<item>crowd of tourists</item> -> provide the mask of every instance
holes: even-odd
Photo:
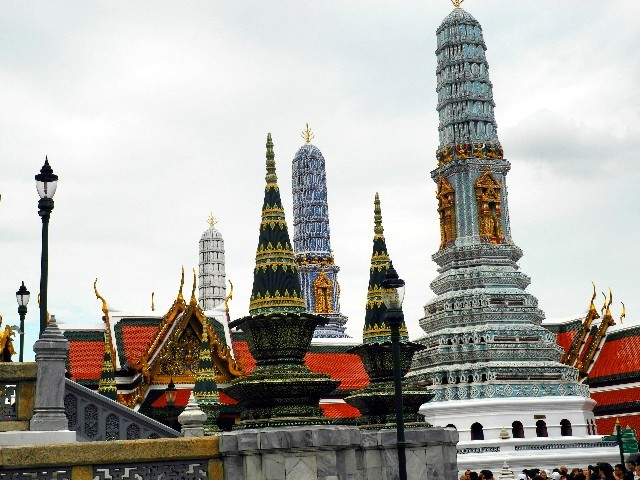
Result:
[[[630,460],[626,465],[620,464],[613,466],[611,464],[602,462],[583,468],[572,468],[571,470],[566,466],[561,466],[552,470],[547,470],[535,468],[523,470],[521,474],[515,474],[516,480],[594,480],[598,479],[607,480],[640,480],[640,466]],[[460,476],[460,480],[496,480],[492,471],[484,469],[478,472],[469,470]]]

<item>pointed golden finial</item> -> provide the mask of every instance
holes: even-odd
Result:
[[[310,129],[308,123],[306,123],[306,127],[304,131],[300,134],[304,140],[308,145],[315,136],[314,134]]]
[[[207,220],[210,227],[211,228],[213,228],[217,222],[212,212],[211,211],[210,215]]]
[[[97,279],[98,281],[97,277],[94,281],[94,291],[97,298],[97,299],[101,300],[102,304],[102,312],[106,315],[108,315],[108,309],[106,300],[100,295],[97,289]]]
[[[225,298],[224,302],[226,311],[229,312],[229,308],[228,303],[233,297],[233,284],[229,278],[228,281],[230,285],[230,291],[228,295]]]
[[[465,1],[463,0],[451,0],[454,7],[455,8],[460,8],[461,4]]]
[[[183,292],[182,294],[184,283],[184,266],[182,266],[181,273],[181,278],[179,290],[177,300],[182,302],[184,301]]]
[[[197,304],[197,300],[195,295],[196,285],[196,271],[194,267],[193,270],[193,283],[190,301],[190,305],[195,305]]]
[[[155,307],[154,298],[155,292],[152,292],[151,301],[151,307],[152,311],[155,311]]]
[[[623,323],[622,321],[626,316],[626,310],[625,305],[622,301],[621,303],[623,308],[622,307],[622,312],[620,317],[619,320],[621,324]]]
[[[601,308],[601,314],[604,315],[605,310],[606,312],[607,304],[607,298],[605,293],[603,292],[601,292],[604,298],[604,303],[602,307]]]

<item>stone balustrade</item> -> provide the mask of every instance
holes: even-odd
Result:
[[[2,412],[0,416],[0,432],[17,431],[24,431],[29,430],[29,421],[33,415],[34,408],[37,371],[37,365],[33,362],[24,363],[0,362],[0,399]]]
[[[146,440],[126,440],[110,442],[101,442],[16,446],[0,447],[0,480],[116,480],[170,478],[182,478],[216,480],[223,480],[223,466],[218,454],[219,437],[192,437],[186,438]]]

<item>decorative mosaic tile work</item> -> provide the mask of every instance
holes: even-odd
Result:
[[[556,335],[540,326],[544,316],[535,297],[526,291],[531,279],[521,272],[517,263],[523,254],[511,238],[506,177],[511,165],[503,157],[503,151],[498,138],[492,89],[481,26],[469,13],[456,7],[445,19],[437,30],[437,82],[440,144],[436,154],[437,168],[430,173],[437,186],[441,236],[440,249],[432,257],[438,266],[438,276],[430,283],[435,297],[427,302],[420,324],[425,334],[419,341],[427,348],[416,354],[408,378],[421,384],[435,394],[433,402],[444,401],[504,397],[589,396],[588,386],[578,382],[578,370],[560,363],[563,351],[556,343]]]
[[[335,338],[346,337],[345,331],[346,317],[340,313],[340,289],[337,278],[339,267],[335,265],[330,243],[330,237],[325,160],[319,149],[308,142],[300,148],[293,159],[292,170],[292,185],[294,222],[294,247],[302,291],[308,313],[319,314],[327,319],[329,323],[317,327],[313,337]]]

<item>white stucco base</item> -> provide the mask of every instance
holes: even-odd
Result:
[[[441,402],[430,402],[423,405],[419,412],[425,416],[426,421],[436,426],[443,426],[453,425],[458,430],[461,442],[471,441],[471,426],[475,423],[482,425],[485,440],[500,439],[500,431],[505,428],[511,437],[512,423],[518,421],[523,424],[525,439],[536,438],[536,422],[542,419],[546,424],[549,438],[562,438],[560,422],[565,419],[571,422],[572,436],[583,437],[596,432],[590,428],[594,423],[594,416],[592,410],[596,402],[590,398],[565,396],[567,397],[528,397],[457,400]]]
[[[468,469],[478,471],[486,467],[495,473],[499,472],[505,461],[509,465],[509,469],[517,474],[526,468],[553,469],[565,464],[570,469],[574,467],[586,468],[590,464],[594,464],[598,462],[607,462],[613,465],[620,462],[619,450],[616,444],[608,445],[602,442],[602,436],[590,436],[582,437],[534,438],[459,442],[457,446],[457,459],[458,469],[460,473]]]
[[[561,465],[585,467],[598,462],[620,463],[619,449],[615,444],[603,443],[601,435],[590,435],[596,431],[592,409],[596,402],[588,397],[563,397],[501,398],[460,400],[426,403],[419,410],[433,426],[456,426],[460,440],[457,446],[459,470],[488,468],[497,473],[506,461],[513,472],[519,473],[525,468],[555,468]],[[481,424],[485,440],[471,440],[471,426],[475,423]],[[524,438],[512,438],[512,424],[517,421],[521,422],[524,428]],[[548,437],[536,437],[536,423],[541,420],[546,423]],[[571,424],[571,436],[561,436],[561,420],[568,420]],[[504,428],[509,438],[499,438]]]

